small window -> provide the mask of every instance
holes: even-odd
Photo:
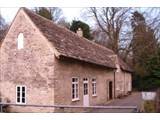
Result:
[[[16,97],[16,103],[23,104],[27,103],[26,102],[26,87],[24,86],[17,86],[16,89],[16,95],[17,99]]]
[[[72,78],[72,100],[78,100],[79,98],[79,91],[78,78]]]
[[[19,33],[17,40],[18,45],[18,49],[23,49],[24,45],[24,38],[23,33]]]
[[[96,96],[96,79],[92,79],[92,96]]]

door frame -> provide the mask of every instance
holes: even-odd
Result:
[[[109,100],[112,100],[113,98],[113,81],[109,81],[108,84],[108,92]]]
[[[88,78],[83,78],[83,106],[89,106],[89,79]],[[88,91],[87,92],[88,94],[84,95],[84,84],[87,84],[87,89]],[[85,97],[88,97],[88,99],[87,102],[85,102],[86,99],[85,99]],[[87,103],[87,104],[86,103]]]

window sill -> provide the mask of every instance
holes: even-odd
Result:
[[[16,101],[16,104],[25,105],[27,103],[17,103]]]
[[[97,95],[92,95],[92,97],[97,97]]]
[[[72,102],[79,101],[81,99],[77,98],[76,99],[72,99]]]

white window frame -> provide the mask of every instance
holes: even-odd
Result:
[[[84,84],[87,83],[88,84],[87,88],[88,94],[86,95],[89,95],[89,80],[86,76],[84,79],[83,77],[83,96],[84,94]]]
[[[92,96],[97,96],[97,83],[95,78],[93,78],[92,81]]]
[[[72,77],[72,85],[74,84],[74,87],[76,87],[76,83],[78,88],[74,88],[75,90],[74,90],[74,93],[73,93],[73,87],[71,86],[71,98],[72,98],[72,101],[76,101],[79,100],[79,80],[78,77]],[[76,82],[73,82],[73,79],[77,79],[77,81]],[[73,98],[73,94],[75,94],[74,96],[76,96]],[[76,91],[76,89],[78,90]],[[76,94],[77,94],[77,97]],[[77,92],[77,93],[76,93]]]
[[[26,95],[27,87],[24,85],[17,85],[16,88],[16,104],[26,104]],[[22,94],[22,87],[26,88],[25,89],[25,98],[24,96],[25,102],[22,102],[22,97],[23,99]],[[17,91],[18,87],[20,87],[20,102],[17,101],[18,96],[17,95],[18,92]]]
[[[24,48],[24,37],[23,33],[19,33],[17,39],[17,46],[19,50]]]

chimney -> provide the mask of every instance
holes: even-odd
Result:
[[[78,30],[76,32],[78,36],[83,37],[83,32],[81,28],[78,28]]]

